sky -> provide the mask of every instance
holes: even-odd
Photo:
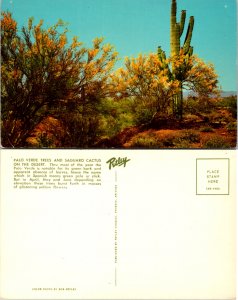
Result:
[[[85,46],[91,46],[92,40],[96,37],[104,37],[106,43],[112,44],[116,49],[121,59],[120,65],[123,65],[124,58],[133,56],[136,57],[141,53],[146,54],[157,51],[157,47],[160,46],[165,50],[168,57],[170,50],[170,12],[171,0],[1,0],[1,11],[12,11],[13,17],[17,22],[19,26],[27,25],[28,18],[33,16],[36,23],[43,18],[45,26],[50,26],[56,23],[60,19],[68,23],[69,34],[68,32],[69,41],[74,36],[78,36]],[[177,0],[178,20],[180,17],[180,13],[183,8],[187,11],[187,17],[184,31],[186,31],[190,15],[195,17],[195,22],[191,44],[194,48],[194,53],[208,63],[213,63],[216,71],[219,76],[219,81],[222,89],[226,91],[237,91],[237,85],[237,5],[236,0]]]

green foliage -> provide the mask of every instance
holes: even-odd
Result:
[[[227,125],[229,123],[233,122],[234,120],[228,110],[226,109],[216,108],[218,109],[216,109],[208,114],[207,115],[208,119],[209,117],[209,122],[212,127],[219,125],[218,127],[223,127]]]
[[[237,97],[235,96],[228,96],[230,97],[225,97],[220,100],[217,104],[218,107],[222,107],[227,108],[230,113],[231,113],[233,118],[237,118]]]
[[[123,98],[119,100],[116,100],[112,98],[106,98],[99,102],[98,110],[100,115],[100,135],[106,137],[111,137],[115,135],[124,129],[135,125],[134,115],[133,110],[133,100],[130,98]]]
[[[152,120],[154,113],[155,115],[156,110],[153,110],[147,107],[143,107],[137,106],[135,109],[135,113],[134,118],[136,125],[146,124],[150,122]]]
[[[230,99],[229,98],[228,109],[231,113],[233,118],[237,118],[237,97],[232,97]]]
[[[216,103],[211,98],[207,97],[189,96],[186,100],[185,98],[183,104],[184,109],[184,113],[197,114],[206,114],[211,112],[215,110],[213,109],[216,109]]]
[[[214,132],[214,129],[208,126],[204,127],[203,126],[200,130],[200,132]]]
[[[190,129],[192,130],[182,130],[181,132],[180,139],[185,140],[186,140],[192,143],[196,143],[200,141],[200,137],[199,133],[198,133],[194,130]]]
[[[133,144],[132,147],[135,148],[145,148],[150,149],[163,148],[163,143],[161,142],[155,137],[148,135],[150,136],[138,136],[133,140]]]
[[[136,135],[132,140],[131,145],[134,149],[134,147],[143,148],[174,148],[187,149],[192,147],[192,144],[201,142],[200,141],[200,135],[196,132],[193,130],[181,130],[181,131],[168,134],[162,137],[161,137],[154,132],[150,132]]]
[[[209,138],[203,142],[202,148],[209,149],[224,149],[231,148],[231,145],[227,142],[228,141],[224,138],[220,136],[216,135]]]
[[[191,148],[191,143],[187,140],[179,138],[173,138],[175,139],[171,140],[172,147],[170,148],[183,149],[187,149]]]
[[[52,137],[49,137],[46,132],[42,132],[37,138],[37,147],[42,148],[54,148],[54,139],[53,141]]]
[[[71,147],[73,146],[79,148],[88,148],[92,147],[100,134],[100,116],[97,107],[97,101],[93,106],[90,100],[82,105],[78,105],[71,111],[66,110],[60,114],[60,118],[62,121],[67,134],[65,135],[64,142],[64,147]]]
[[[182,130],[179,132],[170,134],[165,137],[164,136],[163,142],[164,146],[168,147],[169,148],[191,148],[191,144],[200,142],[200,136],[196,131],[192,130]]]
[[[237,129],[237,122],[235,121],[236,122],[232,122],[228,123],[226,127],[228,132],[236,131]]]

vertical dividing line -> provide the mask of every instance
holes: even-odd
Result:
[[[230,158],[228,158],[228,195],[230,195]]]
[[[198,178],[197,170],[198,168],[198,159],[196,159],[196,195],[198,195],[198,182],[197,184]]]
[[[115,286],[117,286],[117,270],[118,252],[118,246],[117,242],[118,228],[118,192],[117,187],[118,189],[117,182],[117,171],[115,171],[115,177],[114,194],[114,255],[115,273]]]

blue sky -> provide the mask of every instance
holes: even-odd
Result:
[[[14,17],[20,26],[26,24],[29,17],[34,16],[36,23],[42,18],[47,26],[55,24],[59,18],[68,23],[69,32],[69,39],[76,34],[79,38],[85,45],[90,46],[91,42],[94,38],[103,36],[106,42],[114,45],[122,61],[125,56],[136,56],[140,53],[145,53],[155,52],[159,44],[169,55],[170,35],[170,0],[1,0],[1,10],[7,10],[12,12]],[[192,44],[195,53],[205,61],[213,63],[218,74],[220,83],[223,90],[237,90],[237,68],[236,57],[237,51],[236,12],[236,0],[177,0],[178,12],[178,18],[182,9],[186,9],[187,13],[186,26],[190,15],[195,16],[195,25],[193,33]]]

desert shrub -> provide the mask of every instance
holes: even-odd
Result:
[[[200,141],[200,135],[196,132],[193,130],[184,130],[181,132],[181,136],[180,134],[179,139],[189,141],[187,142],[195,143]]]
[[[185,149],[192,148],[192,144],[200,141],[200,135],[196,132],[193,130],[182,130],[179,132],[173,132],[166,135],[162,137],[159,137],[156,133],[152,132],[147,133],[146,135],[144,134],[139,134],[132,139],[131,147],[146,148],[176,148]]]
[[[191,143],[196,143],[200,141],[200,135],[194,131],[192,130],[181,130],[181,131],[176,133],[172,133],[163,138],[162,142],[163,142],[164,147],[173,148],[190,148],[192,147]]]
[[[231,113],[233,118],[237,118],[237,97],[235,96],[228,96],[230,97],[225,97],[220,100],[217,104],[219,107],[223,107],[227,109]]]
[[[173,134],[167,135],[169,136],[164,137],[162,141],[165,148],[190,148],[190,144],[188,140],[186,140],[182,139],[179,135]]]
[[[207,115],[208,116],[210,125],[212,126],[220,124],[220,126],[223,126],[234,120],[229,112],[225,109],[216,109],[216,110]]]
[[[61,142],[63,147],[67,148],[72,146],[82,148],[89,148],[93,146],[98,137],[100,133],[99,129],[100,125],[100,119],[99,115],[91,111],[87,111],[87,114],[83,114],[79,111],[76,113],[68,113],[62,116],[62,121],[66,130],[66,134],[64,138]]]
[[[227,141],[226,139],[220,136],[216,135],[217,136],[210,137],[203,142],[202,148],[215,149],[223,149],[230,148],[231,146]]]
[[[190,142],[187,140],[177,139],[179,140],[175,140],[174,148],[181,149],[187,149],[192,147]]]
[[[198,101],[197,97],[192,97],[190,96],[184,99],[184,112],[188,114],[195,114],[197,111],[199,106],[198,105]]]
[[[37,141],[38,145],[36,145],[40,148],[53,148],[55,147],[54,143],[54,139],[48,135],[47,134],[46,132],[42,132],[37,138]]]
[[[214,129],[208,126],[206,127],[202,127],[200,130],[200,132],[214,132]]]
[[[198,123],[202,121],[202,120],[201,116],[200,116],[193,114],[187,113],[189,114],[186,114],[184,119],[186,120],[184,121]]]
[[[184,112],[187,113],[194,114],[201,113],[209,113],[215,107],[214,102],[211,98],[207,97],[203,97],[189,96],[188,98],[184,100]]]
[[[135,116],[134,117],[136,125],[139,125],[149,123],[152,119],[155,112],[155,111],[148,108],[142,108],[144,109],[136,108],[135,112]]]
[[[134,141],[133,146],[133,147],[144,148],[160,148],[164,145],[160,142],[159,142],[156,140],[152,138],[148,137],[139,137]]]
[[[162,148],[164,147],[163,143],[159,140],[158,136],[154,133],[149,133],[145,135],[141,135],[139,134],[132,139],[132,142],[131,146],[137,148],[150,148],[148,149],[155,148]]]
[[[106,98],[101,101],[98,108],[100,115],[100,135],[105,137],[111,137],[115,135],[124,129],[135,125],[134,117],[132,109],[132,100],[129,98],[123,98],[119,100],[115,101],[115,99],[110,98]]]
[[[177,139],[178,138],[176,134],[170,134],[168,135],[162,139],[162,142],[165,148],[173,148],[175,146]]]
[[[226,127],[226,128],[228,131],[228,132],[232,131],[236,131],[237,129],[237,122],[230,122]]]

